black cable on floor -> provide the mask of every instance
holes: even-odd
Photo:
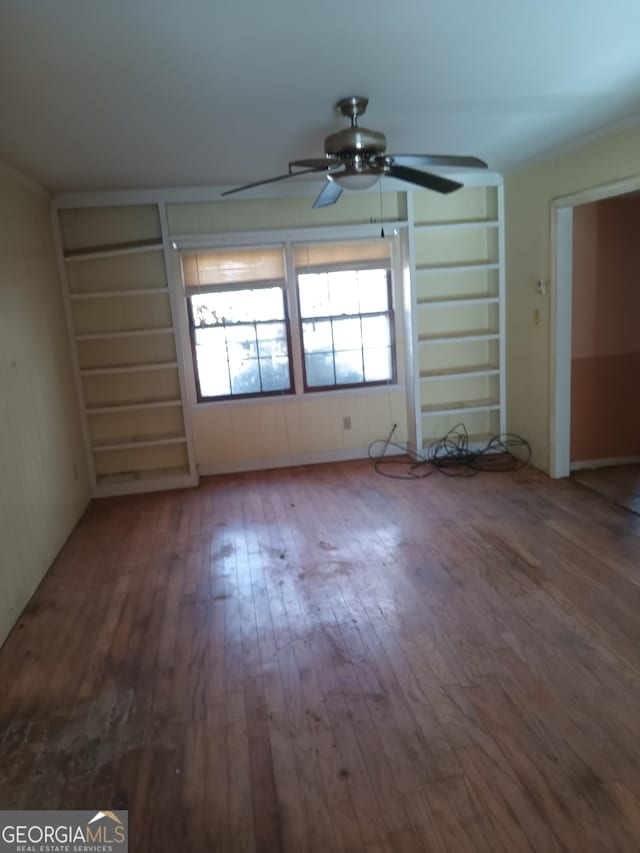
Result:
[[[368,446],[368,456],[373,461],[376,472],[384,476],[396,479],[414,480],[429,476],[435,471],[447,476],[463,477],[474,476],[483,471],[496,473],[514,471],[526,466],[531,458],[531,449],[526,439],[512,433],[495,434],[486,445],[478,449],[472,450],[466,426],[460,422],[444,436],[433,441],[423,454],[416,453],[391,440],[398,425],[394,425],[387,438],[374,441]],[[402,450],[410,457],[410,461],[386,456],[390,447]],[[375,448],[381,445],[383,450],[375,454]],[[395,473],[399,466],[404,469]]]

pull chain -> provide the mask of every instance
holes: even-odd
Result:
[[[382,188],[382,178],[379,184],[380,217],[381,225],[380,237],[384,240],[385,235],[384,228],[383,205]]]

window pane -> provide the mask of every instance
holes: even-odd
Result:
[[[202,396],[222,396],[230,394],[230,385],[227,358],[226,342],[224,329],[219,328],[211,329],[197,329],[195,337],[197,369],[200,382],[200,388]]]
[[[362,339],[364,348],[390,346],[390,337],[389,320],[387,316],[375,316],[371,317],[362,317]]]
[[[333,272],[329,274],[329,284],[330,312],[332,316],[337,316],[347,314],[355,314],[359,313],[358,295],[358,272],[349,270]]]
[[[230,364],[231,372],[232,394],[247,394],[256,393],[261,392],[259,368],[257,359],[244,359]]]
[[[393,375],[392,370],[391,347],[381,347],[373,349],[367,349],[363,350],[365,371],[365,380],[369,382],[391,380]]]
[[[260,359],[269,358],[275,356],[282,356],[286,358],[288,351],[286,332],[286,327],[284,323],[269,323],[256,325],[258,352]]]
[[[335,360],[336,382],[339,384],[349,384],[363,382],[364,378],[362,354],[362,349],[347,351],[337,351],[335,354]]]
[[[197,350],[198,373],[200,380],[200,392],[203,397],[218,396],[228,396],[231,392],[228,370],[226,370],[226,364],[212,369],[205,355],[201,350]]]
[[[255,394],[291,390],[287,316],[284,290],[280,287],[249,287],[239,290],[224,290],[208,293],[195,293],[189,296],[194,327],[192,331],[196,353],[195,363],[201,396],[207,398]]]
[[[334,385],[335,381],[333,363],[333,353],[313,353],[305,355],[306,379],[308,387],[314,387]]]
[[[262,389],[264,392],[271,391],[276,391],[289,390],[290,386],[289,363],[287,357],[275,357],[266,359],[260,359],[260,370],[262,381]]]
[[[358,272],[359,306],[360,312],[365,313],[381,312],[389,310],[387,270],[362,270]]]
[[[256,327],[253,325],[241,325],[225,327],[229,358],[230,362],[235,362],[250,358],[254,359],[258,357],[256,338]]]
[[[336,270],[321,274],[306,274],[299,276],[307,316],[302,323],[307,383],[308,387],[355,385],[367,382],[390,381],[393,376],[393,355],[391,345],[390,311],[388,287],[388,272],[384,269],[369,270]],[[332,318],[331,322],[323,320],[312,321],[308,314],[322,311]],[[328,306],[325,300],[328,291]]]
[[[333,329],[334,345],[336,350],[346,350],[350,349],[361,348],[362,342],[360,317],[352,319],[337,319],[333,321]]]
[[[316,316],[329,316],[330,312],[328,281],[328,275],[325,273],[316,274],[307,273],[298,275],[298,287],[300,303],[300,316],[304,318]]]
[[[303,324],[303,344],[305,352],[332,352],[333,348],[333,338],[331,326],[331,321],[325,321],[318,322],[310,321],[305,321]]]
[[[218,306],[214,304],[212,300],[203,296],[201,297],[195,297],[191,298],[191,303],[193,315],[193,320],[196,327],[208,325],[213,325],[222,321],[218,313]]]
[[[285,319],[283,290],[277,287],[192,295],[191,300],[195,326],[206,324],[252,322],[258,320]]]
[[[263,288],[248,291],[249,297],[253,304],[253,318],[258,321],[277,320],[282,320],[285,318],[284,303],[284,294],[282,288],[275,287],[273,288]]]

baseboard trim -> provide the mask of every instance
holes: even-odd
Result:
[[[198,470],[199,476],[208,476],[220,474],[234,473],[309,465],[361,459],[368,457],[368,448],[350,448],[338,450],[310,452],[282,456],[262,457],[250,459],[232,460],[198,464]],[[385,455],[392,456],[400,455],[406,452],[403,448],[389,447]]]
[[[569,470],[574,471],[588,469],[593,469],[620,465],[635,464],[640,463],[640,455],[632,455],[634,456],[614,457],[579,461],[571,462]]]

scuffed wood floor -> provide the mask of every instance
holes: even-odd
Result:
[[[552,482],[533,470],[457,481],[437,475],[419,482],[399,482],[377,476],[366,461],[206,479],[198,490],[97,502],[91,506],[0,653],[1,714],[0,803],[1,808],[129,808],[132,851],[265,851],[313,851],[538,853],[640,851],[640,519],[570,482]]]

